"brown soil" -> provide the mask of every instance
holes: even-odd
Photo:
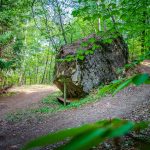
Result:
[[[17,150],[28,141],[36,137],[59,130],[65,128],[75,127],[83,124],[96,121],[100,119],[117,117],[129,119],[137,121],[140,120],[150,120],[150,85],[142,85],[144,86],[136,87],[132,86],[127,88],[123,90],[113,97],[109,96],[103,98],[99,101],[80,107],[82,108],[75,109],[59,112],[50,116],[45,117],[41,120],[37,119],[30,119],[15,123],[7,121],[3,119],[0,120],[0,150]],[[0,97],[0,104],[1,108],[0,113],[2,119],[3,115],[9,112],[15,111],[18,108],[24,108],[28,107],[33,103],[37,103],[43,97],[47,95],[56,90],[57,90],[55,86],[44,88],[45,87],[39,88],[34,88],[34,85],[30,90],[23,88],[22,92],[13,96],[7,97]],[[147,66],[145,70],[148,70]]]
[[[6,95],[0,96],[0,119],[3,118],[4,115],[9,112],[13,112],[17,110],[18,109],[30,107],[32,105],[37,103],[44,97],[48,95],[53,92],[57,91],[58,90],[55,86],[39,85],[34,85],[30,86],[27,86],[15,87],[8,91],[11,93],[15,93],[13,95],[9,96]]]

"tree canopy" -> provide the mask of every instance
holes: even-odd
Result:
[[[116,36],[117,33],[123,36],[129,48],[130,55],[130,60],[136,59],[141,55],[146,55],[149,50],[149,46],[150,40],[149,35],[149,2],[146,0],[139,1],[139,0],[98,0],[73,0],[75,1],[67,0],[27,0],[23,1],[19,0],[1,0],[0,5],[0,60],[1,78],[5,79],[1,85],[2,86],[7,83],[13,82],[16,84],[30,84],[43,83],[48,84],[52,82],[54,65],[56,60],[55,56],[62,45],[73,43],[75,41],[94,33],[105,37],[107,42],[112,42],[108,35]]]

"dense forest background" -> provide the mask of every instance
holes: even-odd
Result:
[[[30,84],[51,84],[53,80],[53,72],[56,60],[55,57],[62,45],[72,43],[75,41],[94,33],[101,36],[105,36],[106,42],[111,43],[111,40],[108,35],[118,33],[122,35],[129,48],[129,61],[138,60],[140,56],[145,57],[148,53],[150,44],[149,31],[150,26],[149,13],[149,1],[145,0],[106,0],[41,0],[1,0],[0,3],[0,82],[0,86],[2,87],[13,84],[19,85]]]

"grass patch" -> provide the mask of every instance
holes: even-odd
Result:
[[[0,96],[4,97],[8,97],[11,96],[18,94],[15,92],[7,92],[3,94],[0,94]]]
[[[51,95],[50,95],[42,100],[42,104],[44,104],[40,107],[39,107],[37,111],[41,110],[40,109],[44,110],[42,109],[47,109],[47,111],[44,112],[48,113],[47,112],[49,113],[50,112],[56,113],[55,112],[71,109],[74,108],[78,108],[84,105],[89,103],[94,102],[100,99],[101,95],[98,95],[98,91],[96,89],[95,91],[90,93],[89,95],[84,98],[82,98],[78,101],[74,101],[69,104],[70,105],[65,106],[62,104],[58,102],[57,97],[61,96],[63,94],[61,94],[57,92]],[[48,110],[49,108],[51,110],[49,111]]]
[[[17,122],[30,118],[30,119],[34,117],[35,117],[33,113],[29,110],[28,109],[26,110],[19,110],[15,112],[11,113],[9,113],[5,116],[5,120],[11,122]]]

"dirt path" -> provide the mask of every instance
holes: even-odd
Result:
[[[41,100],[44,97],[58,90],[55,86],[39,85],[31,85],[33,86],[28,86],[16,87],[11,89],[10,92],[13,92],[17,94],[10,96],[0,96],[0,119],[3,118],[4,115],[9,112],[13,112],[17,110],[17,109],[26,108],[30,106],[31,105],[35,104]]]
[[[146,120],[150,119],[150,85],[144,85],[140,87],[129,87],[126,89],[122,91],[115,96],[114,97],[108,96],[95,103],[93,103],[89,104],[77,109],[68,110],[68,111],[59,112],[42,120],[31,120],[19,122],[20,123],[10,124],[9,122],[1,121],[0,126],[1,124],[0,141],[0,149],[5,150],[10,150],[19,149],[25,142],[34,138],[40,135],[41,135],[61,129],[65,128],[78,126],[83,124],[86,123],[93,122],[100,119],[118,117],[130,119],[135,120]]]

